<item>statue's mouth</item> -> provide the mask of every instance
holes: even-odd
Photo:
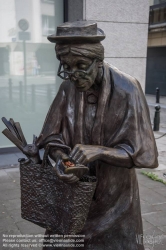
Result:
[[[80,83],[75,83],[75,86],[80,89],[86,88],[88,86],[87,82],[83,82],[83,83],[78,84]]]

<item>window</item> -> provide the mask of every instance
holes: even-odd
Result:
[[[166,3],[166,0],[149,0],[149,5],[151,6],[159,4]]]
[[[166,1],[166,0],[154,0],[154,5],[157,4],[165,3]]]
[[[42,34],[43,36],[47,36],[51,34],[55,33],[55,20],[54,16],[52,16],[42,15]]]
[[[151,25],[155,25],[158,24],[162,25],[166,23],[166,2],[160,5],[156,5],[150,6],[149,24]]]
[[[32,143],[33,134],[38,136],[40,132],[50,105],[55,96],[61,82],[62,82],[60,78],[56,76],[58,68],[59,62],[56,58],[53,46],[43,35],[46,35],[54,33],[57,26],[64,21],[63,16],[64,9],[62,0],[57,0],[53,1],[49,0],[45,1],[41,0],[14,0],[6,1],[0,0],[0,20],[1,18],[0,27],[0,111],[1,117],[5,116],[8,121],[11,117],[16,121],[20,122],[22,129],[28,143]],[[23,46],[23,42],[18,40],[18,35],[21,31],[18,26],[19,19],[26,19],[30,25],[26,32],[30,32],[31,40],[26,40],[24,48]],[[5,128],[4,124],[0,121],[0,149],[6,147],[15,147],[1,132]]]
[[[54,0],[41,0],[41,2],[46,3],[54,4]]]

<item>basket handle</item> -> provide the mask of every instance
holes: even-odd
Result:
[[[53,146],[58,148],[67,149],[70,153],[71,149],[69,146],[62,144],[54,142],[51,142],[46,145],[44,154],[43,159],[41,166],[44,167],[46,162],[49,160],[48,157],[48,155],[50,147],[54,147]],[[50,164],[50,161],[49,162]]]

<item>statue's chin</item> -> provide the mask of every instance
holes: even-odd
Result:
[[[84,82],[83,84],[76,84],[75,82],[75,87],[76,87],[78,91],[83,92],[89,90],[91,87],[91,85]]]

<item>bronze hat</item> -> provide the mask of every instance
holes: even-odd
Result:
[[[47,37],[50,42],[55,43],[72,43],[73,41],[79,43],[85,43],[83,42],[90,43],[96,43],[101,41],[105,39],[105,35],[104,31],[99,28],[97,28],[97,23],[96,23],[92,21],[77,21],[73,22],[67,22],[62,24],[57,27],[57,31],[56,34],[50,35]]]

